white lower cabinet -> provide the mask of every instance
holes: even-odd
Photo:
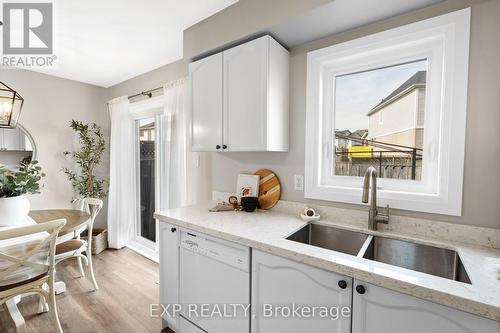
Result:
[[[248,299],[251,295],[251,333],[301,333],[305,332],[326,333],[500,333],[500,323],[451,308],[320,269],[308,265],[252,249],[251,282],[251,289],[245,292],[249,286],[249,273],[236,275],[222,274],[228,281],[224,288],[219,281],[211,279],[212,274],[206,272],[226,272],[219,262],[214,261],[209,269],[189,259],[181,264],[179,228],[167,223],[160,223],[160,298],[163,305],[182,303],[182,297],[189,299],[189,303],[204,303],[216,298],[221,303],[248,303]],[[247,324],[235,328],[227,329],[229,322],[223,323],[224,329],[218,329],[214,322],[208,321],[195,325],[181,316],[172,316],[168,313],[162,316],[172,330],[181,333],[249,332]],[[179,286],[197,280],[201,283],[190,283],[188,288],[184,288],[184,296],[180,297]],[[206,299],[197,299],[198,295],[212,295]],[[342,308],[350,308],[349,312],[342,316]],[[183,281],[180,281],[180,271],[185,271]],[[200,277],[199,270],[205,272]],[[188,277],[193,274],[194,280]]]
[[[500,333],[500,323],[424,300],[366,283],[355,279],[353,301],[352,333],[454,333]]]
[[[251,333],[301,333],[305,332],[324,333],[349,333],[351,324],[350,317],[342,318],[340,314],[341,307],[351,307],[352,287],[352,279],[348,277],[329,272],[300,263],[258,251],[253,249],[252,254],[252,314]],[[303,310],[299,310],[298,315],[293,313],[293,306],[301,306]],[[329,313],[325,317],[321,317],[320,309],[328,309]],[[332,320],[335,312],[338,308],[340,319]],[[307,313],[308,309],[317,312],[313,315]]]
[[[168,327],[177,331],[179,328],[179,316],[173,315],[172,306],[175,304],[179,304],[179,232],[176,226],[164,222],[160,224],[160,240],[159,244],[160,248],[159,256],[160,264],[160,298],[161,304],[166,307],[169,306],[169,311],[162,311],[163,313],[162,319],[167,322]]]

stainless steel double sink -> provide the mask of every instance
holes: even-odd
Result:
[[[456,281],[472,284],[457,252],[453,250],[422,244],[385,237],[372,235],[338,228],[317,223],[310,223],[292,234],[287,239],[305,244],[336,251],[371,260],[429,274]]]

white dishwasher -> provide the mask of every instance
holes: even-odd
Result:
[[[182,306],[181,316],[193,324],[192,332],[196,332],[194,325],[209,333],[250,333],[250,269],[251,265],[250,248],[205,235],[201,233],[189,231],[181,231],[180,239],[179,282],[179,300]],[[190,333],[190,329],[185,329]]]

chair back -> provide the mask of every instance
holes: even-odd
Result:
[[[66,223],[66,219],[61,219],[39,224],[0,230],[0,297],[4,288],[32,280],[45,275],[53,276],[55,261],[55,246],[58,233]]]
[[[91,218],[89,222],[88,231],[90,236],[92,235],[93,227],[94,222],[96,217],[102,208],[103,206],[103,202],[101,199],[93,198],[85,198],[84,201],[84,207],[86,211],[90,214]]]

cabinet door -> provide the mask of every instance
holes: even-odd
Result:
[[[404,333],[496,333],[500,332],[500,323],[414,297],[355,280],[355,286],[363,286],[366,291],[362,294],[354,290],[353,299],[353,323],[352,327],[353,333]]]
[[[222,101],[222,91],[223,87],[222,78],[222,52],[189,64],[191,92],[192,122],[192,151],[217,151],[216,147],[222,145],[222,112],[223,108]]]
[[[342,307],[350,308],[352,291],[352,279],[303,264],[269,254],[253,250],[252,258],[252,333],[302,333],[306,332],[323,333],[349,333],[351,323],[350,312],[345,318],[340,315]],[[278,306],[293,308],[293,305],[311,309],[315,307],[324,307],[332,311],[332,317],[321,317],[320,313],[305,315],[301,318],[296,315],[287,317],[287,310],[275,312]],[[339,320],[332,320],[336,308],[339,310]],[[346,289],[339,288],[339,281],[346,281]]]
[[[19,128],[14,128],[16,129],[4,129],[3,132],[4,132],[3,137],[3,147],[7,150],[24,150],[24,147],[20,147],[20,140],[21,132]]]
[[[266,36],[235,47],[224,52],[224,143],[229,151],[265,151],[267,147],[267,98],[268,64],[269,37]]]
[[[181,316],[180,319],[180,333],[206,333],[206,332],[189,321]]]
[[[159,255],[160,265],[160,297],[161,303],[165,306],[172,304],[179,304],[179,294],[178,290],[179,282],[179,236],[178,228],[167,223],[161,222],[160,225],[160,251]],[[175,329],[179,328],[178,315],[172,316],[173,313],[171,309],[164,314],[163,319],[167,322],[169,327]]]

